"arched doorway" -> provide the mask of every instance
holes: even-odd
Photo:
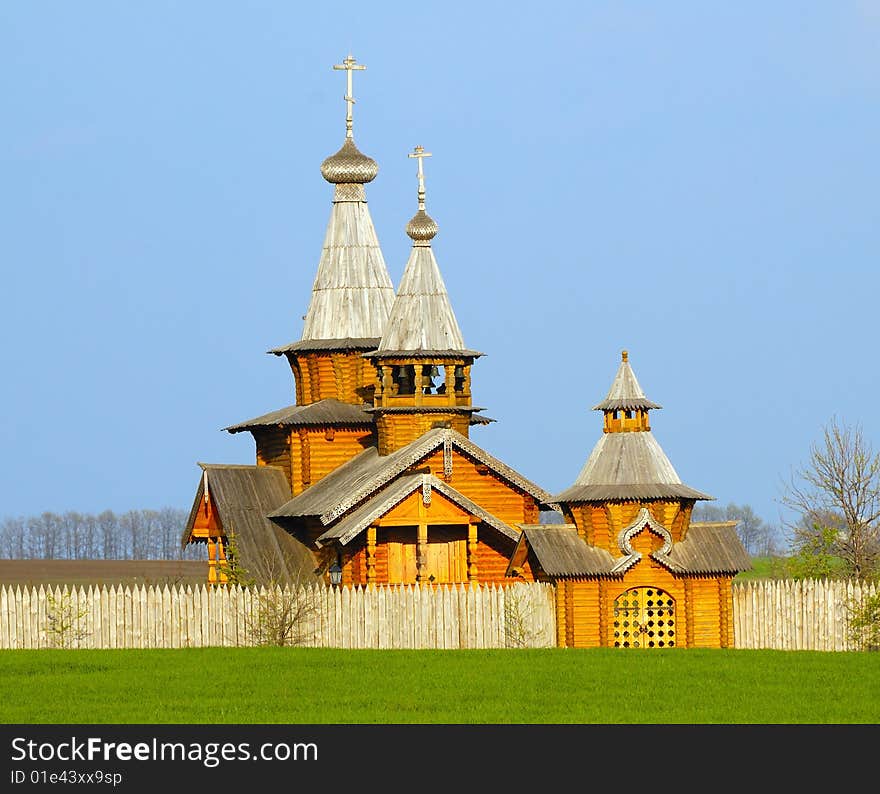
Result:
[[[666,592],[658,588],[649,586],[629,589],[616,598],[613,605],[613,646],[627,648],[652,648],[675,647],[677,631],[674,599]]]

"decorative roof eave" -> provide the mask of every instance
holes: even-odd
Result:
[[[646,526],[663,540],[663,546],[657,551],[650,553],[652,558],[674,572],[678,572],[678,566],[669,560],[668,555],[673,546],[673,539],[668,529],[653,518],[648,509],[643,507],[639,511],[632,523],[618,533],[617,542],[623,556],[616,560],[612,568],[612,573],[622,573],[628,570],[642,558],[642,554],[632,547],[632,539],[642,531]]]
[[[511,527],[441,480],[431,474],[413,474],[400,478],[353,513],[325,532],[316,539],[316,544],[320,547],[334,540],[345,546],[367,528],[371,523],[387,513],[420,488],[426,505],[430,504],[432,490],[436,490],[464,510],[495,529],[500,533],[513,540],[518,538],[519,533]]]
[[[556,502],[569,504],[607,502],[626,502],[656,499],[714,500],[716,498],[682,484],[658,483],[654,484],[634,484],[630,485],[606,484],[574,485],[554,496]]]
[[[472,406],[457,406],[453,405],[445,406],[437,406],[414,405],[410,406],[370,406],[363,408],[364,412],[369,414],[388,413],[475,413],[485,410],[484,408]]]
[[[380,340],[376,338],[340,338],[338,339],[306,339],[293,342],[286,345],[271,349],[265,352],[279,356],[290,353],[328,352],[365,351],[374,350]]]
[[[328,524],[351,509],[367,496],[435,450],[448,444],[484,464],[514,485],[543,503],[549,503],[552,499],[551,495],[510,468],[474,444],[464,436],[454,430],[446,428],[438,428],[425,434],[420,438],[398,451],[400,455],[393,468],[387,472],[383,472],[373,481],[367,484],[357,492],[346,497],[332,510],[321,515],[320,519],[323,524]]]
[[[662,406],[647,399],[643,398],[622,398],[618,399],[606,399],[594,406],[592,410],[599,410],[603,411],[614,410],[642,410],[661,409]]]
[[[475,359],[486,355],[478,351],[467,349],[421,349],[399,350],[384,350],[374,349],[362,354],[365,358],[376,359],[387,359],[391,358],[404,359],[419,358],[442,359],[457,359],[466,358]]]
[[[374,424],[374,419],[360,407],[331,398],[324,399],[307,405],[292,405],[222,429],[232,434],[257,428],[274,427],[303,427],[307,426],[318,427],[337,426],[370,427]]]

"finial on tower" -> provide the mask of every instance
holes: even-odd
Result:
[[[346,138],[353,138],[353,106],[355,102],[353,95],[353,82],[352,75],[354,70],[365,70],[367,66],[357,63],[353,56],[350,54],[343,60],[342,64],[333,65],[333,70],[345,70],[347,73],[347,91],[344,99],[347,105],[346,124]]]
[[[415,241],[417,245],[429,246],[429,241],[435,236],[438,230],[437,224],[427,214],[425,210],[425,185],[423,163],[423,158],[433,156],[418,144],[407,157],[418,159],[418,212],[409,222],[406,229],[408,236]]]
[[[624,350],[623,350],[621,354],[621,357],[623,362],[627,362],[628,360],[628,351]]]
[[[430,152],[425,152],[422,146],[418,145],[414,147],[414,151],[408,155],[408,157],[417,159],[418,165],[418,209],[424,211],[425,209],[425,187],[423,165],[423,158],[432,156]]]

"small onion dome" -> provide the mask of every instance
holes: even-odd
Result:
[[[340,150],[325,159],[321,165],[322,176],[329,182],[333,184],[364,184],[373,180],[379,171],[376,161],[360,152],[354,143],[352,138],[347,138]]]
[[[438,227],[436,223],[423,209],[419,209],[415,216],[409,221],[406,228],[406,232],[409,237],[416,242],[426,242],[431,240],[438,232]]]

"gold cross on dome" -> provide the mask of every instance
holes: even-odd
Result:
[[[342,64],[333,65],[333,70],[345,70],[347,73],[347,91],[344,99],[347,105],[346,124],[346,138],[353,138],[353,105],[355,102],[353,95],[353,85],[352,74],[354,70],[365,70],[366,66],[357,63],[350,53],[343,61]]]
[[[417,159],[418,165],[418,190],[419,210],[425,210],[425,187],[423,165],[423,158],[432,156],[432,154],[424,151],[423,147],[418,145],[414,147],[414,151],[408,155],[408,157]]]

